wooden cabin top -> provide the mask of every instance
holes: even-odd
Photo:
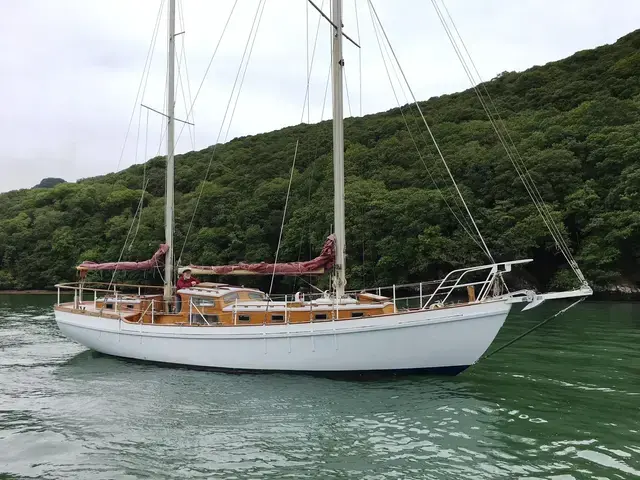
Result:
[[[220,283],[204,282],[192,287],[178,290],[177,293],[196,297],[210,297],[217,298],[224,297],[230,299],[240,298],[248,300],[265,301],[269,298],[265,293],[257,289],[236,286]]]

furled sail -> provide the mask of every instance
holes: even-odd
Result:
[[[320,255],[311,260],[300,262],[276,263],[277,264],[263,262],[255,264],[239,263],[234,265],[212,266],[188,265],[193,274],[237,275],[315,275],[322,274],[333,267],[335,259],[335,237],[332,233],[327,239],[321,251]]]
[[[147,260],[139,262],[134,262],[130,261],[126,262],[118,262],[98,263],[90,261],[85,261],[76,267],[79,271],[96,270],[146,270],[158,267],[163,265],[165,256],[169,249],[169,246],[165,244],[161,244],[159,248],[151,258]]]

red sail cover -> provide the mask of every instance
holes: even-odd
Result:
[[[97,263],[89,261],[85,261],[76,267],[79,270],[148,270],[163,265],[164,261],[164,257],[169,250],[169,246],[165,244],[161,244],[159,248],[151,259],[140,262],[119,262]]]
[[[230,274],[243,275],[247,274],[260,275],[298,275],[321,274],[333,267],[335,259],[335,237],[332,233],[327,239],[319,256],[309,261],[271,264],[262,262],[255,264],[240,263],[235,265],[213,266],[188,265],[193,273],[206,274],[226,275]]]

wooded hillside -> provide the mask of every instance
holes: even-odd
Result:
[[[520,73],[506,72],[486,84],[539,190],[566,231],[567,240],[588,280],[599,286],[640,283],[640,29],[611,44]],[[238,261],[273,261],[276,248],[295,143],[300,143],[280,258],[281,262],[315,257],[333,224],[331,121],[313,125],[300,125],[260,135],[238,138],[218,147],[181,263],[222,264]],[[452,215],[419,158],[398,109],[346,121],[346,201],[349,288],[429,279],[457,266],[485,262],[484,256]],[[137,165],[121,172],[47,188],[17,190],[0,195],[0,289],[44,288],[75,277],[75,265],[84,260],[117,261],[141,195],[143,165]],[[496,260],[533,257],[537,264],[528,270],[529,279],[542,288],[570,281],[561,258],[472,90],[428,100],[421,105],[454,175]],[[163,240],[164,157],[148,161],[145,172],[149,182],[136,240],[125,249],[124,260],[148,259]],[[180,251],[211,153],[212,148],[176,157],[176,248]],[[434,151],[419,134],[415,137],[431,172],[454,211],[460,216],[455,196],[441,164],[431,155]],[[407,110],[409,124],[417,127],[416,108]],[[142,280],[160,282],[160,275],[148,273]]]

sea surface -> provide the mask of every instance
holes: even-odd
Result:
[[[52,315],[54,295],[0,295],[0,479],[19,478],[60,479],[184,479],[191,478],[266,479],[306,478],[321,479],[640,479],[640,303],[583,303],[457,377],[416,376],[360,381],[331,379],[297,375],[215,373],[129,362],[94,353],[62,337]],[[511,315],[492,349],[529,328],[565,304],[553,302],[525,314]]]

